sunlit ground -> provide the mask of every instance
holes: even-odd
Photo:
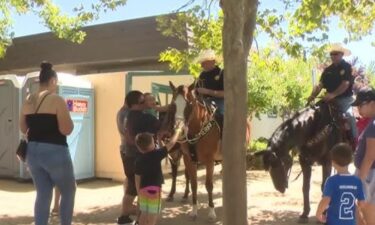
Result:
[[[248,201],[248,209],[249,223],[256,225],[294,225],[302,208],[302,176],[296,181],[290,183],[289,188],[285,194],[281,194],[275,191],[268,174],[263,171],[250,171],[247,173]],[[123,192],[122,184],[108,180],[94,180],[78,184],[74,220],[74,225],[79,225],[83,224],[94,225],[115,224],[115,221],[120,212],[120,203]],[[30,183],[22,183],[12,180],[0,180],[0,225],[28,225],[33,224],[33,207],[35,196],[33,185]],[[162,216],[158,224],[162,225],[209,224],[207,217],[208,212],[207,207],[207,198],[205,189],[203,176],[204,170],[199,170],[199,187],[198,198],[201,206],[198,212],[198,217],[196,221],[192,221],[187,214],[191,208],[189,203],[180,203],[184,188],[184,176],[180,175],[178,178],[178,186],[174,202],[164,202]],[[320,167],[313,167],[313,175],[311,197],[311,203],[310,224],[316,224],[316,219],[312,216],[315,214],[316,206],[320,198],[320,185],[321,173]],[[221,218],[223,210],[222,203],[220,164],[215,168],[214,201],[218,217],[217,221],[210,224],[221,224]],[[299,165],[295,164],[292,171],[291,180],[295,178],[300,171]],[[170,186],[170,180],[168,177],[164,186],[164,196],[166,196]],[[55,225],[59,224],[58,217],[52,217],[50,224]]]

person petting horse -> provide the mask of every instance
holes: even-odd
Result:
[[[354,101],[352,87],[354,82],[354,78],[352,75],[352,70],[351,65],[344,60],[342,56],[348,56],[352,53],[347,49],[341,46],[342,45],[337,43],[330,46],[329,53],[331,58],[332,64],[325,69],[324,70],[321,76],[319,84],[315,86],[311,94],[308,99],[309,104],[311,102],[318,96],[322,89],[326,89],[326,93],[323,97],[323,101],[328,102],[334,99],[336,103],[341,111],[341,112],[345,114],[349,121],[351,132],[350,136],[353,141],[357,135],[356,122],[352,110],[351,103]]]
[[[224,72],[217,64],[217,57],[212,49],[206,49],[199,54],[195,61],[201,64],[203,70],[200,74],[198,80],[196,84],[196,92],[202,96],[204,101],[209,107],[215,105],[216,109],[215,113],[216,119],[222,131],[223,126],[224,108]]]
[[[132,214],[136,214],[138,210],[136,206],[133,203],[137,194],[135,183],[135,162],[140,153],[138,151],[135,142],[135,138],[138,133],[148,132],[155,135],[159,131],[160,123],[155,117],[150,114],[143,112],[145,99],[142,92],[134,90],[129,92],[126,96],[124,106],[119,111],[117,115],[117,122],[118,128],[121,138],[120,152],[124,171],[126,178],[126,182],[124,182],[125,192],[122,201],[122,206],[121,215],[117,220],[117,225],[125,225],[134,223],[130,216]]]

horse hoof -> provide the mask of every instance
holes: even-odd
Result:
[[[210,223],[215,223],[216,222],[216,218],[210,218],[209,216],[208,221]]]
[[[195,214],[191,212],[189,215],[190,219],[194,221],[197,219],[197,214]]]
[[[196,214],[195,216],[190,214],[189,216],[192,221],[196,221],[198,216]]]
[[[198,206],[197,205],[193,205],[192,210],[189,215],[192,220],[196,220],[197,218],[197,214]]]
[[[187,203],[188,202],[188,198],[187,197],[183,197],[180,202],[183,203]]]
[[[173,202],[174,201],[174,197],[173,196],[169,196],[166,198],[166,202]]]
[[[216,210],[212,207],[209,208],[208,221],[211,222],[215,222],[217,217],[215,211]]]
[[[304,217],[300,216],[297,222],[297,223],[301,224],[305,224],[309,222],[309,221],[308,217]]]

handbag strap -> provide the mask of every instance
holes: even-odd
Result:
[[[35,115],[37,113],[41,105],[45,99],[50,93],[48,93],[44,95],[39,104],[35,112]]]

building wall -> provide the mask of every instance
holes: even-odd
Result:
[[[260,114],[260,119],[254,118],[252,119],[251,124],[251,140],[255,140],[261,137],[269,138],[276,129],[282,122],[282,119],[279,117],[270,117],[266,114],[262,114],[261,116]]]
[[[117,180],[124,180],[124,175],[120,155],[119,153],[120,137],[117,130],[116,117],[117,112],[122,105],[125,97],[125,72],[118,72],[114,73],[82,75],[81,77],[92,82],[95,92],[95,177],[110,178]]]

